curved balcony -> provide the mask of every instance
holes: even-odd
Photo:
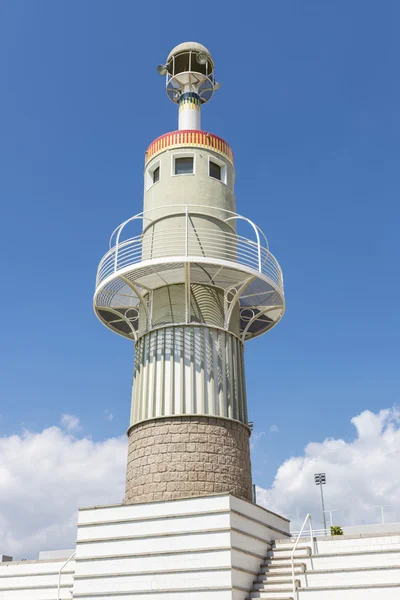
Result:
[[[174,205],[143,212],[127,220],[114,231],[110,240],[110,249],[101,260],[98,268],[94,304],[96,314],[104,324],[123,336],[134,339],[154,327],[152,316],[152,293],[159,288],[183,283],[188,289],[184,323],[194,323],[190,309],[190,289],[193,284],[216,287],[224,292],[224,328],[228,329],[235,306],[240,306],[240,336],[243,341],[261,334],[275,325],[284,314],[284,299],[282,271],[275,257],[269,252],[267,240],[261,230],[248,219],[232,212],[211,207]],[[253,237],[248,238],[238,233],[235,226],[239,223],[247,226]],[[141,232],[123,240],[125,233],[132,228],[141,228]]]

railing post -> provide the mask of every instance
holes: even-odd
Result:
[[[61,573],[64,568],[71,560],[74,556],[75,556],[76,552],[75,550],[74,552],[61,567],[58,574],[58,579],[57,596],[57,600],[60,600],[60,596],[61,578]]]
[[[118,235],[116,246],[115,244],[114,262],[114,272],[118,271],[117,270],[118,256],[118,249],[119,237]]]
[[[188,205],[186,205],[186,224],[185,243],[185,254],[187,258],[189,251],[189,234],[188,223],[189,225],[188,216],[189,212]]]
[[[298,599],[298,590],[296,587],[295,579],[294,564],[294,555],[300,538],[307,522],[307,520],[310,520],[310,528],[312,533],[311,516],[310,514],[307,514],[300,531],[295,542],[291,555],[291,560],[292,580],[292,584],[293,594],[296,599]]]
[[[313,536],[312,521],[311,514],[309,518],[310,528],[310,537],[312,552],[314,553],[315,548],[314,543]]]
[[[233,219],[240,219],[245,221],[249,223],[252,227],[255,233],[257,241],[258,257],[258,269],[261,274],[262,272],[261,250],[261,248],[260,237],[258,229],[256,225],[249,219],[245,217],[243,217],[239,215],[235,215],[224,220],[224,222],[227,222]],[[267,252],[269,253],[268,250],[267,248]]]

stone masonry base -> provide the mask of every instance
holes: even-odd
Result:
[[[250,432],[247,427],[240,423],[224,419],[209,417],[193,417],[164,418],[147,421],[132,427],[129,432],[129,444],[125,504],[139,503],[210,495],[216,493],[228,493],[240,498],[252,500],[252,488],[249,439]]]

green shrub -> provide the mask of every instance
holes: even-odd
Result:
[[[339,526],[332,526],[330,527],[331,535],[334,536],[339,535],[343,535],[343,531],[341,527]]]

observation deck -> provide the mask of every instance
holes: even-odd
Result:
[[[262,334],[277,324],[284,314],[285,307],[282,272],[278,262],[269,250],[267,239],[261,230],[249,219],[230,211],[203,205],[172,205],[143,212],[131,217],[114,230],[110,239],[110,249],[100,261],[97,273],[94,307],[97,317],[109,328],[123,336],[135,341],[147,332],[171,323],[154,322],[152,313],[153,295],[160,287],[185,284],[185,296],[180,321],[171,324],[202,324],[193,307],[192,288],[198,284],[223,291],[223,322],[218,327],[228,330],[233,312],[237,306],[240,311],[240,339],[244,341]],[[156,225],[165,220],[166,210],[173,218],[172,228],[158,230]],[[241,231],[244,227],[251,232],[251,237],[240,236],[236,229],[239,224]],[[127,232],[135,234],[126,238]]]

